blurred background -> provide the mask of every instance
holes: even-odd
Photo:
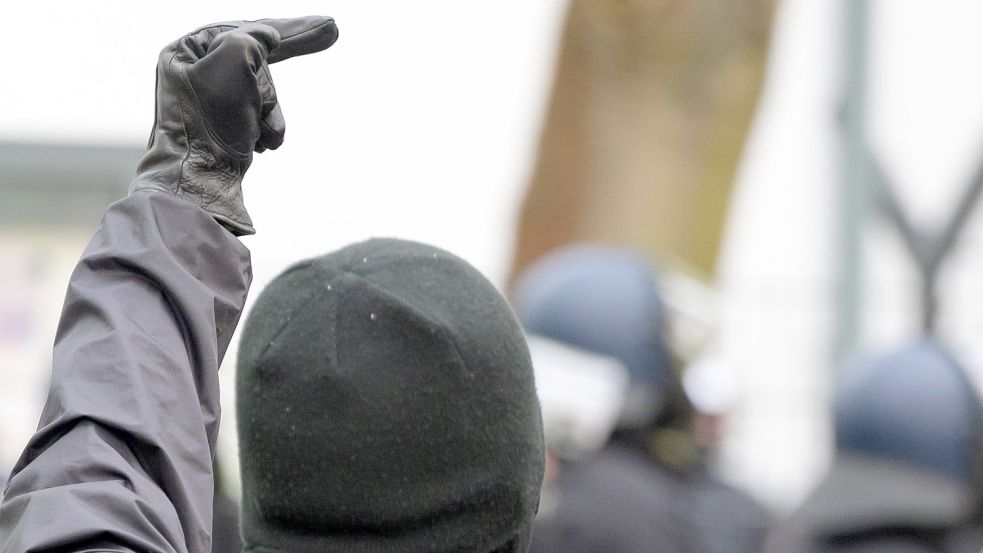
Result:
[[[289,131],[283,149],[258,156],[245,182],[245,197],[259,233],[243,240],[253,253],[253,296],[288,264],[370,236],[394,236],[430,242],[464,256],[507,292],[515,275],[558,246],[585,241],[626,246],[647,256],[659,267],[673,349],[683,367],[712,358],[711,395],[727,412],[716,471],[781,516],[798,506],[826,471],[833,456],[832,391],[844,361],[864,352],[898,349],[930,331],[941,337],[977,386],[983,373],[983,221],[975,209],[983,155],[983,72],[975,71],[983,44],[983,4],[961,1],[865,0],[547,0],[486,3],[444,1],[292,2],[286,7],[242,0],[235,2],[169,2],[165,8],[124,1],[16,3],[5,6],[7,55],[0,98],[0,274],[0,467],[10,468],[33,431],[46,393],[51,344],[69,273],[107,204],[123,196],[152,124],[154,69],[158,50],[177,36],[209,21],[323,13],[336,17],[342,37],[329,52],[276,65],[274,74]],[[233,418],[234,345],[222,372],[226,423]],[[235,467],[234,425],[225,424],[221,436],[221,462]],[[235,470],[223,471],[233,490]]]

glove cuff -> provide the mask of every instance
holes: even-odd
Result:
[[[194,203],[209,213],[221,224],[236,236],[255,234],[255,229],[243,201],[241,184],[243,176],[251,163],[252,154],[231,161],[226,153],[220,158],[213,156],[205,144],[198,144],[196,148],[182,148],[167,138],[166,133],[158,133],[150,147],[138,166],[137,174],[130,186],[130,194],[142,190],[159,190]]]

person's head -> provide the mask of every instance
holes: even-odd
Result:
[[[645,424],[659,414],[665,404],[667,383],[675,379],[665,338],[666,315],[653,265],[644,256],[619,248],[590,245],[576,245],[562,248],[544,256],[517,277],[512,295],[517,314],[527,332],[619,360],[630,372],[631,388],[621,423],[628,426]]]
[[[656,267],[647,257],[623,248],[592,245],[575,245],[562,248],[543,257],[517,277],[512,296],[517,313],[527,332],[616,359],[629,371],[631,383],[614,438],[640,446],[658,460],[680,468],[692,461],[693,449],[689,434],[690,410],[667,343],[666,308],[660,295]]]
[[[875,524],[915,527],[952,526],[979,514],[981,464],[983,449],[983,411],[978,394],[964,370],[937,340],[925,339],[886,355],[856,360],[845,367],[834,396],[834,423],[837,454],[830,472],[814,493],[812,518],[858,527]]]
[[[527,347],[521,331],[504,299],[477,270],[453,255],[428,245],[390,239],[375,239],[292,266],[262,292],[245,325],[238,361],[237,409],[243,484],[243,531],[248,551],[259,552],[524,552],[529,529],[537,509],[544,462],[542,424]]]
[[[970,483],[979,469],[981,440],[983,436],[983,412],[978,395],[965,372],[944,347],[934,340],[926,339],[889,354],[855,363],[847,368],[835,394],[834,409],[836,445],[838,450],[896,462],[960,481]]]

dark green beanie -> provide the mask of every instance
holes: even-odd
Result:
[[[544,457],[541,417],[526,342],[506,301],[478,271],[459,258],[431,246],[392,239],[374,239],[295,265],[276,279],[261,293],[245,324],[238,360],[237,405],[243,488],[243,531],[247,551],[287,553],[319,552],[431,552],[490,553],[494,551],[523,551],[538,504]]]

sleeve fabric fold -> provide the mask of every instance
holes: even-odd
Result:
[[[203,553],[211,550],[213,459],[220,416],[218,369],[239,319],[251,279],[250,252],[206,212],[191,203],[158,191],[137,192],[109,207],[101,226],[84,252],[70,280],[54,346],[51,386],[38,428],[14,468],[0,507],[0,553],[85,552]]]

